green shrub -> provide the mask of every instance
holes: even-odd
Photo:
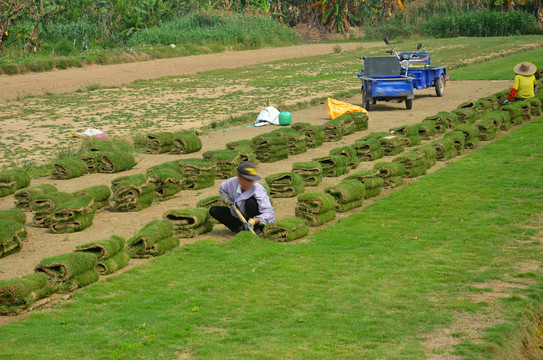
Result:
[[[13,64],[0,64],[0,68],[1,72],[7,75],[13,75],[18,74],[19,71],[18,70],[17,65]]]
[[[69,55],[74,52],[74,48],[72,43],[68,40],[64,38],[57,42],[54,47],[55,53],[56,55],[65,56]]]

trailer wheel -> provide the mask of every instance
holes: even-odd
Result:
[[[435,86],[436,94],[438,97],[442,97],[444,95],[445,81],[443,74],[435,81]]]
[[[370,111],[370,100],[366,100],[364,95],[363,93],[362,100],[363,106],[366,111]]]
[[[414,99],[407,99],[405,100],[406,108],[406,109],[410,110],[411,108],[412,110],[413,100]]]

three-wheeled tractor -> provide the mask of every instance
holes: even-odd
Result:
[[[434,67],[430,66],[430,54],[426,52],[418,52],[422,48],[422,43],[418,43],[417,52],[411,52],[398,53],[391,48],[387,53],[394,56],[372,57],[361,57],[364,61],[364,67],[358,75],[363,84],[361,89],[363,106],[368,112],[371,104],[375,105],[379,101],[405,101],[407,110],[412,108],[414,96],[414,89],[420,90],[435,86],[437,96],[441,97],[444,93],[446,74],[446,67]],[[385,44],[390,45],[388,38],[385,38]]]

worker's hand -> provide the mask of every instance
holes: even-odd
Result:
[[[503,103],[503,105],[508,105],[510,102],[507,98]]]
[[[231,201],[230,198],[226,198],[221,201],[223,201],[223,205],[224,204],[227,206],[233,206],[234,204],[235,203]]]
[[[252,229],[254,229],[255,224],[259,223],[258,222],[258,220],[253,218],[249,219],[248,219],[246,223],[244,223],[244,230],[249,231]]]

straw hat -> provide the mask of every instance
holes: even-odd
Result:
[[[537,69],[535,65],[529,62],[518,63],[514,68],[514,71],[516,74],[530,76],[528,75],[533,75],[536,71]]]

